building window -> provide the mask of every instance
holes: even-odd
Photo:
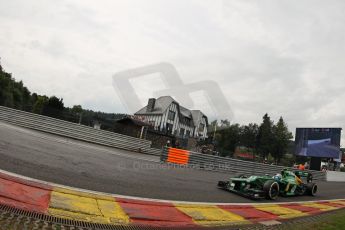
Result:
[[[184,119],[184,123],[188,125],[189,127],[191,123],[191,119],[186,117]]]
[[[190,131],[188,129],[186,132],[186,136],[189,137],[190,137]]]
[[[182,138],[185,134],[185,130],[186,129],[182,128],[180,130],[180,135]]]
[[[199,132],[204,132],[205,125],[203,124],[199,124]]]
[[[172,134],[173,125],[174,124],[166,123],[166,127],[167,131],[168,134]]]
[[[175,117],[175,112],[170,110],[169,109],[168,119],[174,121]]]

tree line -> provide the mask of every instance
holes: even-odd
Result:
[[[37,93],[31,93],[27,87],[25,87],[22,81],[16,81],[11,74],[5,71],[2,67],[0,62],[0,105],[16,109],[43,115],[55,118],[91,126],[97,121],[102,124],[101,128],[107,130],[112,131],[114,128],[114,122],[119,119],[124,118],[125,114],[106,113],[83,109],[81,105],[76,105],[71,108],[64,106],[63,99],[55,96],[38,95]]]
[[[232,156],[234,153],[237,147],[246,147],[253,150],[254,154],[258,156],[262,159],[267,159],[271,156],[278,165],[289,149],[293,135],[289,130],[287,125],[284,121],[283,117],[280,117],[279,121],[275,124],[271,119],[268,114],[265,114],[262,122],[260,125],[253,123],[247,125],[231,124],[228,120],[214,121],[210,124],[210,132],[217,149],[222,156]]]

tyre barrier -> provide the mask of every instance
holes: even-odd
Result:
[[[302,217],[311,216],[339,209],[345,208],[345,199],[322,201],[287,203],[262,203],[232,204],[200,203],[190,202],[157,200],[116,195],[95,192],[84,190],[53,184],[24,177],[4,171],[0,171],[0,205],[4,205],[25,211],[37,213],[37,216],[42,215],[51,217],[50,219],[66,220],[65,223],[77,223],[86,222],[90,227],[99,225],[157,227],[190,227],[198,229],[204,227],[232,226],[257,224],[267,221],[282,221]]]
[[[166,146],[163,150],[160,158],[161,162],[189,166],[194,168],[215,171],[224,171],[231,172],[238,175],[244,175],[248,176],[253,175],[274,175],[280,172],[284,169],[289,167],[280,166],[264,164],[255,162],[246,161],[224,157],[210,155],[184,150],[173,148],[167,148]],[[318,171],[306,170],[308,172],[312,173],[314,180],[326,181],[326,173]]]

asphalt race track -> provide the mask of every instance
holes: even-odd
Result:
[[[37,179],[74,187],[116,194],[158,199],[185,201],[226,203],[224,202],[243,203],[253,202],[242,197],[217,189],[216,185],[219,180],[226,180],[230,174],[192,169],[168,167],[164,164],[159,163],[159,157],[124,151],[74,140],[17,127],[0,122],[0,169]],[[325,182],[318,182],[319,188],[318,196],[310,197],[278,198],[278,202],[336,199],[345,197],[345,183]]]

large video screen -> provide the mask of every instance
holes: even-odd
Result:
[[[312,157],[316,157],[331,158],[338,159],[340,154],[341,128],[296,128],[296,137],[295,141],[296,145],[296,155],[303,156]]]

